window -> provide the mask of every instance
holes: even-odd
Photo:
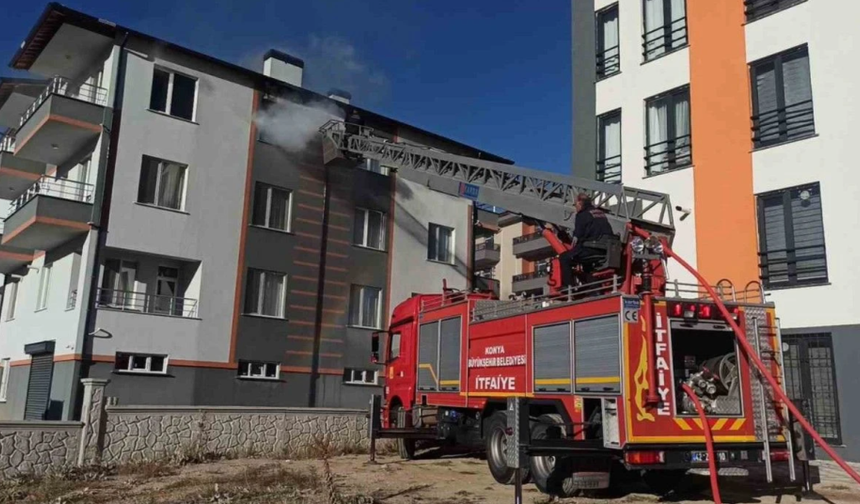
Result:
[[[286,275],[282,273],[253,269],[249,269],[248,272],[245,303],[245,314],[285,318]]]
[[[795,286],[828,282],[828,277],[821,202],[820,186],[816,183],[758,195],[759,247],[759,263],[762,282],[766,288]]]
[[[115,362],[115,372],[122,372],[144,373],[161,374],[165,374],[167,369],[168,359],[167,355],[155,355],[145,354],[125,353],[117,352]]]
[[[646,100],[647,113],[645,159],[647,176],[687,166],[692,163],[691,144],[689,88],[685,86]]]
[[[385,246],[385,214],[381,212],[356,207],[354,221],[354,244],[361,246],[380,250],[384,250]]]
[[[112,308],[129,309],[141,309],[140,299],[135,295],[137,264],[132,262],[115,259],[107,259],[105,263],[102,278],[102,287],[99,294],[99,305]]]
[[[804,0],[744,0],[746,20],[749,22],[783,10],[787,8],[803,2]]]
[[[188,166],[147,156],[143,156],[140,182],[138,196],[138,202],[176,210],[182,210],[184,204],[185,182],[187,167]]]
[[[47,308],[47,304],[50,286],[50,280],[53,264],[44,264],[40,271],[40,276],[37,297],[36,310],[42,310]]]
[[[391,335],[388,360],[390,361],[399,357],[401,348],[401,333],[395,333]]]
[[[254,201],[254,208],[252,218],[252,225],[259,226],[284,231],[290,231],[291,221],[291,193],[289,190],[258,182],[256,185]]]
[[[831,443],[841,444],[841,425],[832,339],[830,332],[829,333],[801,334],[783,335],[784,352],[783,356],[785,376],[786,392],[789,397],[799,408],[825,440]]]
[[[164,266],[159,266],[156,287],[156,296],[151,310],[156,313],[178,316],[182,316],[184,313],[183,307],[184,299],[179,296],[179,269],[174,267]]]
[[[240,377],[244,378],[263,379],[279,379],[279,364],[271,362],[247,361],[239,361],[238,373]]]
[[[686,46],[688,42],[687,33],[685,0],[644,0],[644,24],[643,45],[643,55],[646,62],[676,49]]]
[[[11,281],[6,284],[6,296],[8,300],[6,318],[7,321],[15,319],[15,315],[18,293],[18,281]]]
[[[598,150],[596,174],[597,180],[605,182],[621,183],[621,109],[609,112],[598,117]]]
[[[753,95],[753,140],[755,147],[763,147],[814,134],[815,132],[808,51],[806,46],[802,46],[751,64],[751,84]]]
[[[5,358],[0,361],[0,402],[5,402],[7,399],[7,395],[9,376],[11,367],[9,358]]]
[[[360,327],[373,328],[377,329],[380,328],[381,308],[381,289],[374,287],[356,285],[352,285],[351,289],[350,306],[350,325]]]
[[[343,382],[346,384],[355,385],[377,385],[378,381],[378,374],[377,370],[366,369],[344,368]]]
[[[447,227],[431,223],[429,226],[428,247],[428,260],[452,264],[454,263],[454,229]]]
[[[597,53],[596,57],[597,61],[597,75],[598,79],[607,77],[619,72],[620,68],[619,24],[619,13],[618,4],[615,4],[602,10],[597,13]]]
[[[380,164],[379,160],[369,159],[365,159],[363,163],[360,166],[361,168],[371,172],[387,176],[390,174],[390,168],[386,166]]]
[[[149,109],[191,121],[195,120],[195,115],[197,87],[197,79],[158,68],[154,68],[150,105]]]

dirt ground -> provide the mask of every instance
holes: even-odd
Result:
[[[147,504],[152,503],[213,503],[402,504],[460,504],[513,502],[513,487],[494,483],[482,458],[466,455],[426,456],[414,461],[402,461],[392,456],[380,457],[377,464],[369,464],[366,454],[332,458],[328,472],[320,460],[294,460],[239,459],[180,466],[151,463],[128,467],[105,473],[92,469],[53,478],[11,481],[0,484],[0,502],[48,502],[56,504],[103,503]],[[772,488],[755,476],[720,476],[724,502],[745,503],[815,502],[828,503],[860,503],[860,486],[836,476],[828,468],[826,472],[832,480],[819,483],[812,494],[800,495],[798,489],[785,485]],[[616,504],[663,502],[698,503],[711,501],[708,477],[690,473],[679,491],[661,499],[634,481],[611,494],[596,498],[579,497],[558,501],[563,503]],[[530,484],[524,487],[524,503],[546,503],[551,501]]]

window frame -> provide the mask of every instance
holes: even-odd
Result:
[[[7,290],[10,285],[13,292],[7,296],[4,292],[4,297],[8,297],[9,301],[7,303],[5,321],[11,321],[15,319],[19,290],[19,280],[12,280],[7,283]]]
[[[785,345],[795,345],[799,353],[796,359],[781,357],[785,369],[787,393],[791,392],[791,385],[799,385],[802,397],[804,390],[808,389],[809,395],[813,395],[812,378],[813,371],[811,366],[807,365],[805,373],[803,365],[804,361],[808,364],[812,360],[809,356],[810,342],[814,342],[819,348],[822,344],[830,350],[829,366],[832,383],[832,407],[835,414],[835,420],[833,424],[836,431],[836,437],[822,437],[831,444],[841,445],[843,440],[843,435],[841,422],[842,418],[839,399],[839,384],[837,380],[835,350],[833,343],[832,332],[819,332],[817,333],[802,333],[782,334],[782,340]],[[811,409],[802,403],[798,406],[806,410],[804,414],[810,422],[814,422],[816,418],[814,401]],[[799,384],[789,383],[793,374],[787,371],[795,371],[800,380]],[[794,401],[808,399],[806,397],[790,398]],[[819,431],[821,426],[813,425]],[[795,363],[797,368],[791,369]]]
[[[144,154],[142,157],[136,202],[138,204],[161,209],[183,213],[187,213],[186,209],[189,172],[189,165],[157,157]],[[180,199],[179,208],[175,208],[159,203],[159,188],[162,175],[166,164],[176,165],[182,168],[182,178],[181,187],[179,191]],[[141,201],[141,191],[144,178],[144,167],[148,158],[157,162],[155,172],[153,202]]]
[[[0,360],[0,367],[2,367],[2,372],[0,372],[0,402],[7,402],[8,384],[11,368],[11,358],[4,358]]]
[[[621,72],[620,15],[620,9],[619,2],[615,2],[595,12],[595,39],[596,59],[595,64],[596,80],[598,81],[609,78]],[[608,48],[603,47],[603,35],[604,24],[603,20],[605,15],[614,10],[616,13],[616,18],[619,24],[617,36],[619,42],[616,46]],[[607,66],[606,61],[611,58],[615,58],[618,62],[614,64],[614,70],[610,72],[605,72]],[[606,53],[614,49],[616,50],[616,55],[607,57]],[[604,70],[601,73],[601,63]]]
[[[692,104],[690,98],[690,85],[686,84],[645,99],[645,129],[645,158],[645,176],[649,177],[666,173],[692,166],[693,162],[692,129]],[[681,164],[677,164],[677,143],[679,138],[676,133],[677,128],[674,111],[677,97],[685,93],[687,99],[690,128],[690,133],[683,137],[689,137],[689,143],[685,146],[689,148],[689,155],[683,157],[689,160]],[[667,136],[665,141],[649,145],[650,127],[648,116],[649,106],[653,103],[664,99],[668,99],[667,108]],[[651,168],[662,165],[663,161],[651,164],[650,157],[665,153],[650,153],[649,148],[666,142],[667,168],[653,173]],[[669,151],[668,144],[673,143],[673,148]]]
[[[819,182],[815,182],[756,194],[756,202],[758,242],[758,257],[759,275],[761,282],[765,289],[773,290],[820,285],[825,285],[829,283],[829,274],[826,245],[827,241],[823,218],[824,205]],[[824,270],[824,277],[798,281],[796,268],[798,260],[796,256],[792,257],[796,252],[796,247],[794,242],[793,215],[791,210],[792,192],[804,190],[808,188],[817,190],[821,203],[821,228]],[[783,231],[785,236],[786,271],[785,276],[789,279],[785,282],[773,283],[762,276],[762,271],[768,267],[767,254],[772,252],[767,251],[764,205],[764,199],[782,194],[784,225]],[[808,257],[804,257],[799,260],[815,260]]]
[[[251,213],[251,225],[255,227],[288,233],[292,233],[293,205],[293,191],[287,188],[259,181],[255,182],[254,200]],[[271,218],[273,190],[279,190],[287,193],[287,203],[286,208],[287,212],[286,219],[286,228],[282,229],[271,226]],[[257,199],[258,195],[258,188],[263,187],[266,189],[266,197],[264,223],[262,224],[254,221],[256,213],[256,207],[259,202]]]
[[[350,290],[349,325],[351,327],[365,329],[380,330],[382,325],[382,307],[384,303],[383,295],[384,293],[383,288],[358,284],[352,284]],[[366,324],[363,319],[365,294],[365,289],[372,289],[378,291],[378,302],[375,315],[375,325]],[[353,306],[353,289],[359,289],[358,302],[358,306]],[[354,319],[353,312],[356,308],[359,311]]]
[[[805,2],[807,0],[744,0],[744,8],[745,22],[750,23],[769,16],[783,11]],[[755,8],[750,9],[750,6],[759,3],[766,3],[764,2],[777,4],[775,8],[771,8],[760,14],[755,14]]]
[[[596,180],[608,183],[621,183],[623,175],[623,168],[622,164],[623,156],[623,132],[622,123],[623,117],[621,108],[617,108],[597,116],[597,145],[595,175]],[[618,116],[619,128],[619,154],[610,158],[601,159],[601,153],[606,151],[605,147],[606,139],[604,133],[603,122]],[[606,180],[605,173],[607,171],[606,164],[607,159],[611,159],[617,157],[618,159],[617,169],[618,171],[617,180]],[[613,166],[613,170],[617,167]]]
[[[794,107],[805,102],[796,103],[790,106],[785,106],[785,91],[783,65],[783,61],[785,57],[804,52],[808,63],[810,66],[808,44],[802,44],[748,63],[748,67],[750,83],[752,111],[751,122],[752,141],[754,150],[774,146],[793,141],[811,137],[816,135],[815,122],[815,106],[811,78],[811,66],[809,71],[810,85],[810,111],[812,123],[812,131],[792,137],[788,136],[787,114],[786,109],[790,107]],[[758,91],[756,85],[757,69],[768,64],[774,64],[774,82],[777,106],[775,109],[762,112],[760,108]],[[776,139],[764,141],[755,138],[761,128],[756,122],[761,120],[761,114],[777,113],[778,135]]]
[[[150,91],[150,100],[148,110],[154,112],[181,120],[196,123],[197,121],[199,90],[199,78],[159,65],[154,65],[153,70],[153,78],[151,82],[154,82],[155,72],[161,71],[168,74],[167,94],[165,100],[165,110],[160,110],[153,108],[152,95]],[[190,119],[179,116],[172,113],[172,101],[175,76],[177,75],[194,81],[194,96],[192,106],[192,113]]]
[[[280,363],[267,361],[238,360],[237,377],[240,379],[252,380],[275,381],[280,380]],[[263,375],[255,375],[251,374],[251,366],[260,364],[263,365]],[[269,366],[273,366],[275,370],[275,376],[264,376]],[[246,366],[246,370],[242,368]],[[248,374],[243,374],[244,371]]]
[[[169,360],[169,356],[165,354],[154,354],[130,352],[116,352],[114,364],[114,373],[127,374],[154,375],[166,375],[168,370]],[[160,371],[154,371],[151,369],[153,356],[163,358],[163,369]],[[145,357],[146,361],[145,369],[133,369],[133,357]],[[120,355],[128,356],[129,367],[125,369],[120,369],[118,366],[120,359]]]
[[[688,11],[687,0],[684,0],[684,17],[674,21],[672,20],[671,3],[672,0],[662,0],[664,25],[647,32],[646,5],[647,0],[641,0],[640,4],[642,15],[642,64],[650,62],[685,48],[689,47],[689,36]],[[654,32],[662,28],[664,31],[663,40],[663,44],[656,47],[663,47],[663,52],[648,58],[649,49],[647,47],[649,33]],[[683,43],[677,47],[671,47],[673,41],[671,37],[673,32],[682,29],[674,30],[672,28],[673,23],[683,19],[684,23],[683,29],[686,31],[683,38]]]
[[[456,263],[456,228],[430,222],[428,225],[428,237],[427,260],[433,262],[442,264],[453,265]],[[442,230],[446,230],[450,231],[449,248],[448,253],[451,259],[447,261],[442,260],[437,257],[433,257],[433,254],[438,254],[439,232]],[[430,238],[433,234],[434,228],[436,231],[435,241],[436,247],[431,248],[431,242]]]
[[[36,312],[42,311],[47,309],[50,289],[50,285],[53,267],[53,263],[45,264],[40,268],[39,275],[39,282],[37,292],[36,308],[35,309]]]
[[[345,385],[360,386],[379,386],[379,380],[380,374],[378,369],[357,368],[347,367],[344,368],[343,383]],[[356,380],[355,377],[358,373],[359,376],[367,374],[365,373],[373,373],[373,382],[369,382],[363,379]],[[347,378],[348,374],[350,378]]]
[[[382,211],[370,209],[362,207],[356,207],[354,212],[363,212],[364,216],[363,220],[362,243],[356,243],[354,239],[356,234],[353,231],[353,245],[364,248],[380,251],[386,251],[387,243],[387,214]],[[370,221],[369,217],[371,212],[380,215],[380,246],[376,247],[368,244],[369,238],[369,233]],[[355,225],[355,219],[353,219],[353,225]]]
[[[249,267],[246,274],[244,311],[243,314],[247,316],[251,316],[269,318],[280,320],[287,320],[287,309],[288,273]],[[269,315],[260,312],[264,302],[265,290],[265,282],[267,274],[280,275],[283,279],[282,295],[283,301],[280,306],[281,315]],[[256,307],[258,311],[250,311],[248,305],[250,292],[249,285],[252,272],[261,273],[264,275],[259,283],[259,291],[257,295]]]

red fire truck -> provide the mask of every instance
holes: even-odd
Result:
[[[377,136],[371,129],[332,122],[322,128],[325,163],[355,164],[357,157],[370,158],[397,169],[399,175],[437,190],[518,212],[541,223],[570,224],[575,195],[586,192],[606,213],[617,236],[588,244],[600,252],[585,260],[586,275],[573,286],[562,286],[557,257],[552,262],[547,295],[527,299],[501,300],[486,292],[462,292],[444,288],[441,294],[415,295],[393,309],[389,328],[374,336],[374,360],[386,366],[380,437],[398,437],[401,457],[412,458],[418,438],[485,448],[489,470],[499,483],[513,483],[516,474],[505,459],[510,432],[505,411],[508,397],[527,399],[530,424],[529,469],[526,474],[543,492],[566,496],[582,489],[607,488],[612,467],[636,471],[659,492],[670,489],[689,468],[709,467],[706,433],[713,436],[713,457],[724,467],[765,464],[770,477],[771,461],[786,461],[794,478],[794,458],[786,407],[773,387],[782,383],[780,332],[773,305],[765,302],[759,285],[753,282],[741,290],[723,281],[712,287],[667,280],[666,267],[674,230],[670,200],[663,194],[551,174],[434,151]],[[735,335],[740,327],[758,361],[776,381],[768,381],[751,366]],[[570,246],[546,228],[542,234],[559,254]],[[702,403],[702,416],[697,416],[696,403]]]

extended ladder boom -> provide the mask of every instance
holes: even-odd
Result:
[[[425,147],[392,141],[374,134],[373,129],[332,120],[319,129],[323,137],[324,160],[326,164],[339,159],[348,160],[349,154],[371,159],[398,170],[398,175],[440,192],[467,198],[536,219],[569,227],[573,227],[574,203],[577,194],[583,192],[591,195],[595,205],[606,211],[614,230],[626,239],[627,224],[632,221],[654,233],[666,236],[671,242],[674,232],[674,223],[669,195],[652,191],[642,190],[535,170],[448,153]]]

